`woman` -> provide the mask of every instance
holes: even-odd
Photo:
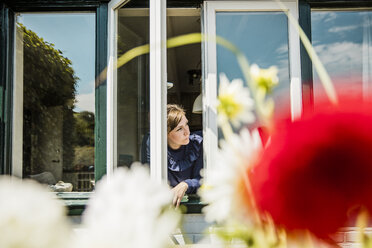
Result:
[[[203,139],[200,131],[190,134],[188,123],[188,121],[185,115],[185,111],[179,106],[174,104],[167,104],[167,131],[168,153],[168,180],[174,194],[173,200],[173,204],[178,207],[185,193],[190,194],[195,193],[200,186],[200,181],[201,177],[200,172],[203,166],[203,152],[202,143]],[[150,163],[150,155],[149,151],[150,143],[148,138],[146,152],[147,163]]]

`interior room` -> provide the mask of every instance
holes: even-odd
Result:
[[[118,166],[129,166],[135,161],[145,162],[144,153],[144,145],[149,133],[149,54],[137,57],[124,66],[117,69],[116,79],[117,81],[117,161]],[[172,48],[167,50],[167,63],[168,103],[173,103],[181,105],[186,111],[186,116],[189,121],[190,131],[202,130],[201,78],[201,43]],[[149,14],[148,9],[144,9],[122,8],[119,12],[117,37],[118,41],[117,54],[117,59],[127,51],[135,47],[149,43]],[[169,38],[185,34],[201,32],[200,9],[167,9],[167,37]],[[198,97],[198,104],[193,104]]]
[[[169,49],[167,52],[167,64],[168,82],[172,83],[173,87],[168,90],[168,103],[175,103],[181,105],[186,111],[186,116],[189,122],[190,131],[202,130],[202,113],[201,90],[202,77],[201,76],[201,43],[187,45]],[[167,14],[167,37],[169,38],[185,34],[201,32],[200,9],[168,9]]]

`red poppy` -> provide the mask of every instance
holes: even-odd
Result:
[[[372,211],[372,107],[367,108],[359,104],[351,103],[342,106],[324,109],[297,121],[278,126],[271,138],[271,143],[264,152],[261,160],[250,175],[253,190],[259,210],[270,213],[275,223],[284,227],[288,230],[305,229],[310,231],[320,238],[325,238],[336,231],[345,224],[348,219],[348,212],[352,207],[364,205]]]

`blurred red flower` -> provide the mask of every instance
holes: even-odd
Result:
[[[270,213],[275,223],[284,227],[288,230],[307,229],[320,238],[326,238],[344,225],[348,219],[348,210],[363,205],[372,211],[372,107],[357,103],[349,103],[336,107],[326,108],[294,122],[289,122],[277,126],[276,131],[271,138],[270,144],[264,152],[261,160],[250,174],[251,182],[257,205],[260,211]]]

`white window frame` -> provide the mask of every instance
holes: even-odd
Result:
[[[204,166],[206,170],[205,176],[208,177],[209,172],[215,168],[218,143],[217,113],[215,105],[217,97],[217,57],[216,42],[210,39],[205,43],[204,52],[204,75],[205,81],[203,91],[203,124],[205,161]],[[240,12],[245,11],[283,11],[275,1],[246,1],[204,1],[204,32],[207,37],[215,37],[216,33],[216,13],[222,11]],[[288,19],[289,62],[290,84],[290,97],[291,113],[292,119],[298,118],[302,113],[302,98],[301,81],[300,58],[300,43],[298,33]],[[286,9],[290,13],[298,20],[298,4],[296,0],[282,2]]]
[[[12,124],[12,163],[11,173],[14,177],[23,178],[23,100],[24,102],[23,95],[24,88],[23,75],[23,33],[18,31],[15,24],[14,32],[15,42],[15,48],[13,53],[14,61],[13,79],[14,79],[13,93]]]
[[[166,0],[150,1],[150,19],[149,17],[150,25],[150,99],[150,133],[151,137],[150,142],[150,167],[151,177],[159,182],[167,182],[167,157],[166,112],[167,95],[166,68],[167,63],[166,58]],[[112,175],[117,165],[117,99],[116,94],[117,90],[116,77],[116,60],[117,52],[116,48],[117,34],[117,23],[118,9],[127,3],[129,0],[111,0],[108,5],[108,58],[107,81],[107,176],[109,180]]]

